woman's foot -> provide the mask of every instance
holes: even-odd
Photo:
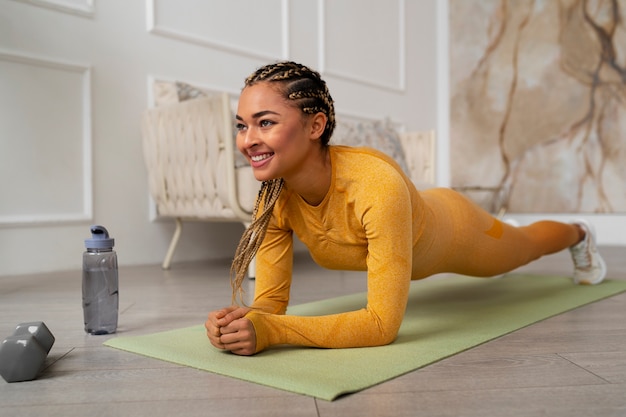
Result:
[[[603,281],[606,275],[606,264],[600,255],[597,250],[595,232],[592,226],[586,221],[582,219],[572,222],[583,230],[585,235],[583,239],[578,243],[569,248],[571,253],[575,268],[573,278],[574,284],[593,285],[598,284]]]

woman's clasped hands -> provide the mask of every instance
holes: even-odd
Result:
[[[231,306],[219,310],[210,312],[205,325],[208,337],[212,345],[219,349],[226,350],[238,355],[253,355],[256,350],[256,333],[253,325],[251,321],[244,317],[252,309],[247,307]]]

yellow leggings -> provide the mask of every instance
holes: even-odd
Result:
[[[461,194],[449,189],[438,188],[420,192],[425,206],[425,214],[419,227],[418,240],[414,243],[412,279],[421,279],[437,273],[449,272],[475,276],[492,276],[508,272],[543,256],[563,250],[577,243],[580,239],[580,229],[576,225],[552,221],[540,221],[527,226],[515,227],[500,221]]]

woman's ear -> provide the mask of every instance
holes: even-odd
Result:
[[[312,114],[310,121],[311,121],[310,125],[310,129],[311,139],[318,139],[321,137],[325,130],[327,122],[327,117],[323,112],[319,112],[313,115]]]

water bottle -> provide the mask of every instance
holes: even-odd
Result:
[[[86,250],[83,254],[83,265],[82,286],[83,306],[85,330],[88,334],[97,335],[115,333],[117,329],[119,301],[118,294],[118,275],[117,256],[114,250],[114,239],[109,237],[109,233],[105,227],[98,225],[93,225],[90,230],[92,235],[91,239],[85,239]]]

